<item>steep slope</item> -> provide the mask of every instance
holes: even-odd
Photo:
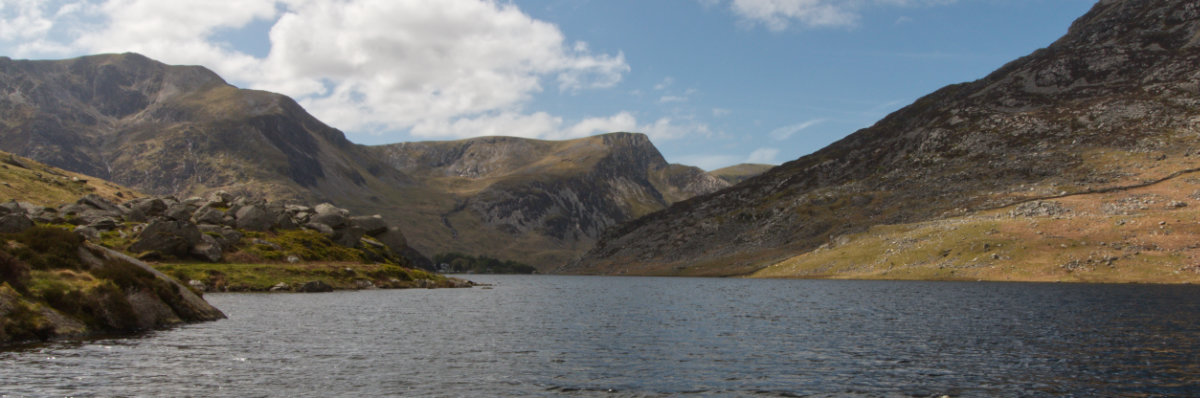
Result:
[[[370,192],[382,186],[403,185],[408,179],[364,155],[365,150],[347,141],[342,133],[319,122],[288,97],[266,92],[236,89],[207,69],[196,66],[169,66],[135,54],[91,56],[57,61],[24,61],[0,57],[0,148],[58,167],[136,187],[150,194],[195,194],[221,189],[234,193],[253,192],[275,198],[301,198],[310,201]]]
[[[945,87],[824,149],[771,170],[725,191],[685,201],[612,230],[595,248],[563,271],[587,273],[698,274],[724,275],[743,274],[814,249],[840,236],[863,232],[873,225],[909,223],[970,214],[1034,199],[1141,184],[1200,166],[1193,157],[1200,148],[1200,33],[1200,3],[1175,0],[1104,0],[1073,24],[1066,35],[1048,47],[1008,64],[979,81]]]
[[[546,269],[560,265],[590,247],[603,231],[612,226],[666,207],[671,203],[728,186],[724,181],[708,175],[698,168],[668,164],[645,135],[631,133],[615,133],[567,141],[546,141],[507,137],[487,137],[457,141],[404,143],[375,147],[376,152],[396,169],[417,179],[418,183],[405,187],[398,200],[404,202],[397,210],[408,223],[412,245],[428,253],[458,252],[514,259]]]
[[[113,181],[154,195],[203,196],[220,189],[236,195],[305,203],[331,202],[360,214],[380,214],[391,224],[401,226],[416,247],[431,254],[452,251],[510,259],[549,268],[579,256],[607,228],[693,196],[714,191],[729,185],[697,168],[668,164],[644,135],[622,134],[561,142],[495,138],[442,143],[414,143],[372,148],[349,143],[341,132],[319,122],[288,97],[266,92],[237,89],[201,66],[168,66],[136,54],[91,56],[59,61],[25,61],[0,58],[0,148],[47,164]],[[405,250],[415,262],[423,260],[412,250]]]

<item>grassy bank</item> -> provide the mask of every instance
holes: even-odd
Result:
[[[283,291],[294,291],[307,282],[320,281],[336,289],[407,288],[470,287],[469,282],[421,270],[386,264],[365,264],[358,262],[310,262],[306,263],[265,263],[243,264],[199,263],[165,263],[153,265],[159,271],[196,286],[196,280],[208,291],[265,292],[280,284],[286,286]]]
[[[866,232],[836,237],[819,249],[790,258],[754,273],[753,277],[864,279],[1020,281],[1122,283],[1200,283],[1200,176],[1188,175],[1155,185],[1117,192],[1074,195],[1049,201],[1050,214],[1025,215],[1018,206],[922,223],[876,226]]]

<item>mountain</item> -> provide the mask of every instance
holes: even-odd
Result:
[[[722,179],[731,184],[736,184],[763,173],[776,166],[767,164],[738,164],[709,172],[709,174]]]
[[[91,56],[61,61],[21,61],[0,57],[0,148],[58,167],[135,187],[151,194],[193,194],[222,188],[233,193],[254,192],[273,197],[301,197],[312,200],[372,192],[382,186],[403,185],[408,179],[363,154],[366,150],[347,141],[342,133],[318,121],[287,97],[267,92],[237,89],[210,71],[199,66],[169,66],[135,54]]]
[[[1175,0],[1103,0],[1071,26],[1067,34],[1046,48],[1016,60],[977,81],[947,86],[823,149],[770,170],[728,189],[687,200],[612,230],[590,252],[560,271],[580,273],[686,274],[721,275],[745,274],[876,231],[872,226],[907,225],[972,216],[999,216],[993,212],[1045,199],[1090,197],[1117,203],[1094,203],[1076,210],[1073,216],[1093,215],[1106,225],[1080,224],[1078,228],[1107,228],[1121,221],[1105,210],[1139,202],[1136,196],[1104,197],[1098,193],[1126,192],[1159,181],[1189,178],[1183,173],[1195,170],[1200,147],[1200,48],[1200,4]],[[1172,254],[1175,262],[1186,262],[1195,254],[1185,245]],[[1165,207],[1167,197],[1186,198],[1188,193],[1164,192],[1153,202]],[[1121,245],[1141,245],[1138,235],[1119,235]],[[1061,244],[1094,245],[1085,234]],[[834,275],[811,269],[790,275]],[[1039,218],[1030,218],[1023,228],[1037,228]],[[988,267],[990,255],[975,262]],[[1173,212],[1182,220],[1195,217]],[[1007,232],[984,229],[979,234]],[[1175,189],[1193,189],[1186,183]]]
[[[152,195],[201,196],[220,189],[235,195],[305,203],[331,202],[360,214],[381,214],[391,225],[400,225],[416,249],[431,254],[453,251],[519,261],[549,270],[586,251],[605,229],[695,195],[712,192],[730,185],[693,167],[668,164],[643,134],[616,134],[558,142],[494,137],[452,142],[424,142],[371,147],[350,143],[343,133],[317,120],[291,99],[278,94],[236,88],[201,66],[169,66],[136,54],[111,54],[52,61],[0,59],[0,149],[57,167],[119,183]]]
[[[412,245],[430,253],[480,253],[482,248],[491,248],[489,255],[529,263],[544,269],[562,264],[588,249],[605,230],[618,224],[661,209],[681,200],[727,187],[728,183],[697,168],[667,163],[645,135],[632,133],[614,133],[565,141],[547,141],[508,137],[486,137],[456,141],[403,143],[373,147],[377,154],[395,169],[413,177],[417,182],[404,188],[399,200],[405,204],[396,210],[408,222]]]

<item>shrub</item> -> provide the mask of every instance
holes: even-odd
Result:
[[[26,286],[29,276],[29,266],[14,256],[4,251],[0,251],[0,283],[6,282],[16,290],[22,292],[26,291]]]
[[[79,270],[83,268],[77,251],[82,245],[83,239],[71,231],[59,228],[43,226],[36,226],[18,234],[5,234],[2,239],[16,242],[16,245],[9,244],[6,249],[13,255],[25,262],[31,268],[37,270],[47,270],[63,268]]]

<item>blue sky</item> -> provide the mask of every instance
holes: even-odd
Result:
[[[138,52],[170,64],[199,64],[211,68],[239,87],[264,89],[290,95],[321,119],[345,132],[352,141],[367,144],[503,135],[559,140],[617,130],[646,132],[670,161],[711,169],[744,162],[781,163],[810,153],[945,85],[978,79],[1007,62],[1050,44],[1094,4],[1094,0],[525,0],[493,2],[477,0],[215,0],[200,1],[114,0],[64,1],[0,0],[0,54],[17,59],[56,59],[103,52]]]

